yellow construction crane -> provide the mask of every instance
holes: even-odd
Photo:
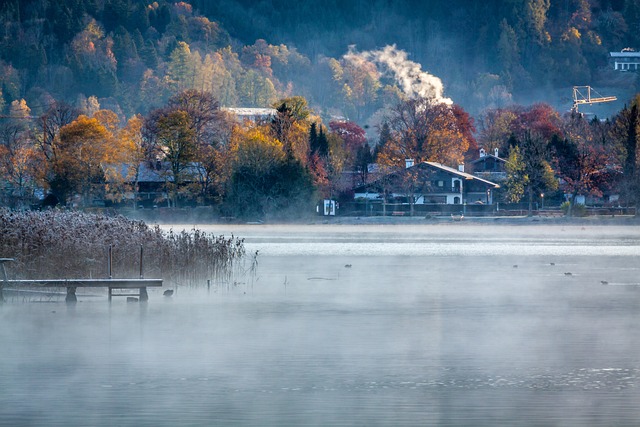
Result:
[[[578,109],[579,105],[591,105],[596,103],[600,103],[611,102],[618,99],[614,96],[608,96],[606,97],[601,95],[590,86],[573,86],[573,102],[572,111],[578,113]],[[596,95],[592,97],[592,91]]]

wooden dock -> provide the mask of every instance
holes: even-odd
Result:
[[[84,279],[32,279],[10,280],[8,279],[5,267],[5,263],[14,260],[11,258],[0,258],[0,263],[3,276],[2,281],[0,281],[0,302],[4,301],[3,294],[3,288],[10,286],[22,287],[21,286],[66,288],[67,292],[65,302],[77,302],[76,291],[77,288],[108,288],[108,296],[109,302],[115,296],[139,297],[139,301],[148,301],[147,287],[162,287],[163,279],[147,279],[143,278],[131,279],[124,278]],[[114,293],[114,291],[130,290],[131,289],[137,289],[139,293]]]

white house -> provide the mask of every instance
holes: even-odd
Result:
[[[640,70],[640,53],[630,48],[626,48],[619,52],[610,52],[610,56],[615,70],[624,71],[635,71]]]
[[[464,172],[462,164],[458,170],[435,162],[422,162],[414,165],[412,161],[407,161],[406,168],[382,177],[375,181],[358,187],[354,189],[354,198],[360,198],[374,200],[383,198],[388,201],[398,200],[414,204],[467,204],[493,204],[493,191],[500,187],[498,184]]]

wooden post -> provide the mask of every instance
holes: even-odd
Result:
[[[108,255],[108,274],[110,280],[112,277],[112,245],[109,246]]]
[[[11,261],[15,261],[14,260],[13,258],[0,258],[0,264],[2,267],[2,271],[3,277],[1,282],[0,283],[0,303],[1,305],[4,301],[3,292],[4,287],[8,285],[8,277],[6,271],[5,262]]]
[[[9,259],[0,259],[0,264],[2,267],[3,280],[0,284],[0,304],[4,302],[3,291],[3,289],[6,284],[8,280],[4,262]]]
[[[148,301],[148,297],[147,288],[146,287],[142,287],[140,288],[139,289],[139,300],[140,302],[144,302]],[[140,279],[143,279],[143,247],[141,244],[140,249]]]
[[[112,280],[112,245],[109,245],[108,254],[108,278]],[[112,289],[110,286],[108,289],[108,299],[109,303],[111,303],[112,297]]]
[[[149,298],[148,297],[147,289],[146,287],[143,287],[139,288],[139,300],[140,302],[144,302],[148,301]]]
[[[143,247],[141,244],[140,249],[140,273],[139,275],[142,280],[144,278],[143,273]]]
[[[70,287],[67,287],[67,294],[65,300],[66,303],[75,303],[77,302],[76,291],[76,287]]]

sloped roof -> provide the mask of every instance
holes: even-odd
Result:
[[[158,168],[146,161],[139,164],[137,182],[144,183],[173,182],[174,178],[168,162],[161,162],[160,167]],[[195,177],[203,175],[205,172],[203,167],[200,163],[192,162],[184,168],[184,175],[191,177]],[[122,177],[126,179],[129,176],[130,164],[122,164],[120,171]]]
[[[472,161],[469,163],[473,164],[477,163],[487,158],[492,158],[501,162],[507,163],[507,160],[501,157],[490,154],[486,154],[483,156],[479,157],[479,158]]]
[[[468,173],[462,172],[454,168],[449,167],[436,162],[422,162],[408,168],[395,171],[385,176],[395,175],[399,174],[409,169],[417,168],[426,165],[432,168],[443,171],[467,180],[473,180],[478,181],[494,188],[498,188],[501,186],[495,183],[478,177],[474,175]],[[382,178],[378,178],[378,179],[374,181],[354,188],[354,190],[358,190],[363,189],[371,185],[377,184]]]
[[[495,188],[499,188],[499,185],[490,181],[483,179],[471,174],[457,170],[457,169],[442,165],[442,164],[434,162],[422,162],[440,170],[441,170],[457,175],[464,178],[468,180],[477,180],[492,186]]]

